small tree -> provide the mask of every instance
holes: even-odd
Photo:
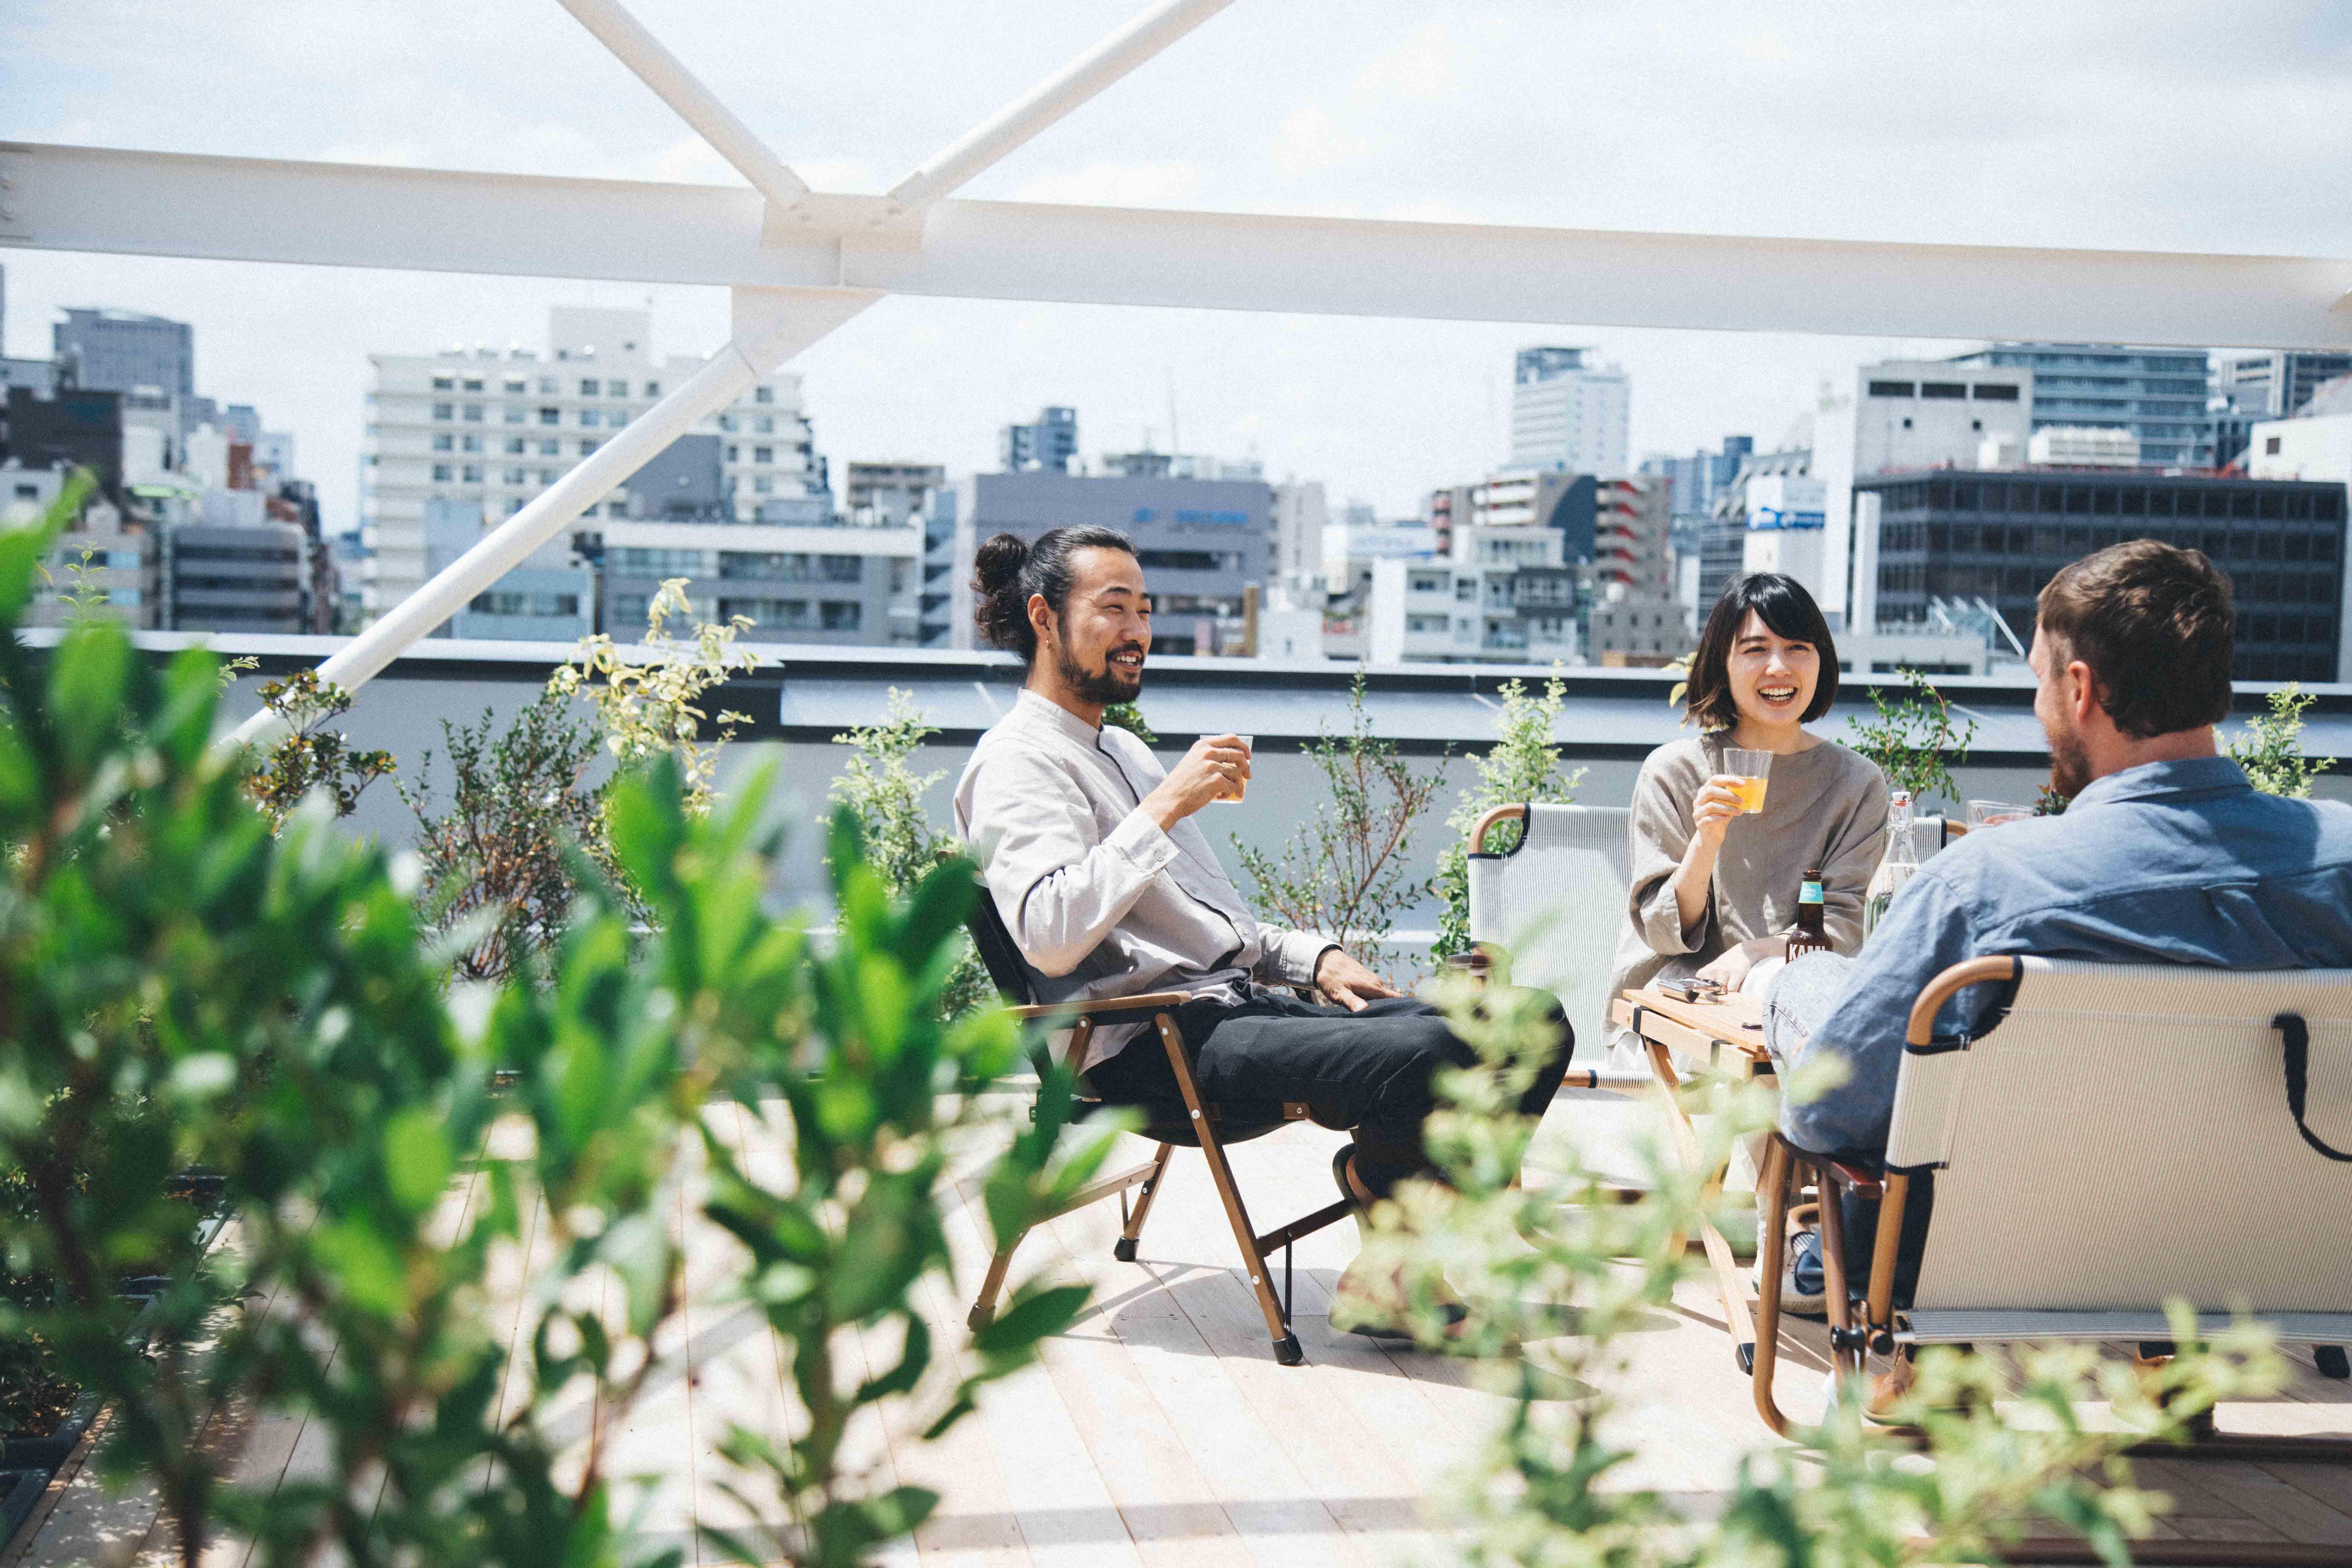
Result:
[[[1108,705],[1103,713],[1103,722],[1106,726],[1121,728],[1135,735],[1147,745],[1157,745],[1159,738],[1145,721],[1137,702],[1126,702]]]
[[[583,694],[594,705],[605,731],[605,744],[624,769],[635,767],[664,752],[677,757],[686,782],[688,808],[699,815],[710,809],[719,745],[733,738],[734,727],[751,721],[740,712],[723,710],[717,715],[719,732],[712,743],[700,739],[708,715],[700,704],[707,691],[725,682],[734,671],[756,667],[756,656],[734,644],[755,623],[740,614],[722,624],[696,622],[688,638],[675,637],[667,628],[670,617],[693,615],[685,577],[665,580],[647,607],[647,628],[635,658],[625,658],[608,635],[599,634],[581,640],[577,662],[557,669],[550,688],[564,695]]]
[[[852,747],[853,756],[828,788],[828,802],[853,814],[858,824],[861,853],[894,897],[907,897],[940,866],[962,856],[962,847],[952,834],[935,828],[923,807],[923,796],[945,776],[943,771],[918,775],[908,764],[925,740],[939,732],[928,723],[910,693],[893,687],[886,693],[886,716],[878,724],[856,728],[834,737],[834,743]],[[960,1016],[993,999],[993,986],[968,940],[958,932],[961,955],[941,994],[950,1016]]]
[[[425,881],[420,904],[437,931],[481,930],[455,957],[455,973],[464,980],[500,980],[514,973],[526,955],[543,952],[557,937],[580,891],[579,857],[584,855],[604,873],[625,901],[633,901],[627,884],[612,860],[604,835],[604,789],[587,781],[604,752],[600,732],[558,691],[546,689],[503,730],[486,708],[478,725],[440,721],[451,773],[451,796],[446,810],[433,811],[432,752],[419,761],[414,785],[399,780],[394,786],[417,818]]]
[[[1255,884],[1259,913],[1272,923],[1322,932],[1375,970],[1388,967],[1383,947],[1399,916],[1429,894],[1432,881],[1410,877],[1412,829],[1430,806],[1444,780],[1442,768],[1419,774],[1401,754],[1395,742],[1374,737],[1360,670],[1349,689],[1347,733],[1335,737],[1327,730],[1307,752],[1324,777],[1325,790],[1311,818],[1273,857],[1251,846],[1239,848],[1240,862]]]
[[[1962,714],[1956,723],[1950,701],[1920,672],[1906,668],[1899,672],[1910,693],[1898,702],[1890,703],[1880,687],[1870,689],[1877,717],[1848,719],[1855,749],[1877,764],[1891,788],[1908,791],[1917,804],[1931,792],[1940,791],[1948,801],[1958,804],[1960,792],[1950,770],[1953,763],[1965,763],[1977,730],[1976,720]]]
[[[1552,736],[1564,702],[1565,680],[1556,672],[1547,681],[1541,698],[1530,696],[1524,682],[1512,679],[1500,688],[1503,708],[1497,721],[1497,743],[1486,756],[1475,758],[1477,783],[1461,794],[1446,825],[1453,837],[1442,852],[1433,886],[1443,903],[1432,956],[1440,960],[1468,950],[1468,856],[1481,847],[1505,853],[1517,847],[1525,827],[1520,822],[1498,825],[1484,847],[1469,844],[1468,836],[1488,811],[1506,804],[1570,803],[1587,771],[1581,768],[1563,775]]]
[[[351,748],[341,731],[328,726],[352,708],[352,694],[331,682],[320,683],[314,669],[307,668],[262,686],[258,694],[265,707],[282,720],[289,731],[270,746],[247,781],[247,789],[276,829],[282,828],[292,811],[312,789],[320,790],[333,802],[336,816],[348,816],[355,810],[360,795],[369,784],[394,769],[394,759],[387,750]]]
[[[2328,767],[2327,760],[2303,756],[2301,746],[2305,712],[2317,699],[2291,682],[2269,694],[2268,711],[2248,721],[2245,735],[2224,743],[2225,753],[2238,763],[2255,789],[2288,798],[2309,798],[2314,779]]]

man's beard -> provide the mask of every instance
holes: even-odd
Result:
[[[2086,751],[2078,733],[2070,729],[2062,733],[2044,728],[2052,753],[2051,789],[2070,801],[2093,781]]]
[[[1084,701],[1108,705],[1133,701],[1139,693],[1141,682],[1140,670],[1130,676],[1110,664],[1108,654],[1101,670],[1089,671],[1080,667],[1066,649],[1056,649],[1057,672],[1074,695]]]

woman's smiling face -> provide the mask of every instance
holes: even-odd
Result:
[[[1728,681],[1735,704],[1743,718],[1764,726],[1781,727],[1798,723],[1813,700],[1819,675],[1819,652],[1811,644],[1787,638],[1773,631],[1756,610],[1749,610],[1735,636],[1727,662]]]

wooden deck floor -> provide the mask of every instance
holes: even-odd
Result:
[[[1297,1327],[1308,1364],[1276,1366],[1198,1155],[1181,1154],[1134,1265],[1114,1262],[1115,1204],[1068,1215],[1031,1238],[1015,1266],[1095,1283],[1096,1305],[1071,1331],[1046,1344],[1042,1363],[990,1391],[979,1415],[936,1445],[897,1428],[863,1433],[860,1457],[883,1475],[940,1490],[940,1510],[890,1562],[996,1568],[1131,1564],[1286,1568],[1442,1559],[1444,1543],[1424,1505],[1493,1422],[1499,1407],[1447,1359],[1390,1350],[1328,1325],[1328,1289],[1355,1246],[1352,1225],[1334,1227],[1298,1247]],[[717,1445],[730,1421],[775,1426],[787,1407],[778,1346],[755,1315],[716,1300],[734,1243],[695,1221],[691,1190],[679,1199],[695,1303],[664,1347],[665,1370],[617,1436],[612,1472],[653,1477],[649,1527],[685,1547],[688,1563],[724,1561],[695,1536],[695,1524],[747,1522],[724,1490]],[[1656,1489],[1695,1516],[1715,1508],[1740,1455],[1766,1442],[1706,1279],[1695,1278],[1633,1337],[1616,1436],[1639,1455],[1616,1484]],[[2352,1544],[2352,1471],[2317,1467],[2159,1461],[2141,1466],[2143,1479],[2178,1498],[2160,1534],[2222,1542],[2291,1540]],[[88,1470],[64,1474],[0,1565],[169,1560],[150,1498],[108,1498]],[[1332,1133],[1300,1124],[1234,1151],[1234,1164],[1260,1226],[1328,1201]],[[2352,1432],[2352,1385],[2322,1381],[2306,1370],[2284,1401],[2223,1408],[2224,1427],[2276,1432]],[[319,1463],[320,1435],[291,1420],[219,1435],[240,1476],[267,1483]],[[1611,1095],[1568,1095],[1552,1114],[1607,1144],[1654,1112]],[[1819,1331],[1798,1330],[1784,1350],[1784,1401],[1801,1415],[1819,1412],[1822,1386]],[[771,1125],[730,1109],[724,1130],[754,1165],[781,1159]],[[969,1278],[977,1279],[983,1234],[964,1192],[950,1220]],[[965,1302],[935,1293],[927,1309],[942,1334],[960,1334]],[[501,1326],[514,1331],[519,1258],[507,1278]],[[463,1181],[449,1194],[452,1224],[478,1194]],[[247,1552],[223,1542],[207,1563],[241,1568]]]

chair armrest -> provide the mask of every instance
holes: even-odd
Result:
[[[1192,994],[1170,991],[1084,1001],[1070,1001],[1057,1004],[1013,1006],[1008,1010],[1016,1019],[1065,1018],[1075,1020],[1119,1013],[1175,1008],[1194,1000]]]

